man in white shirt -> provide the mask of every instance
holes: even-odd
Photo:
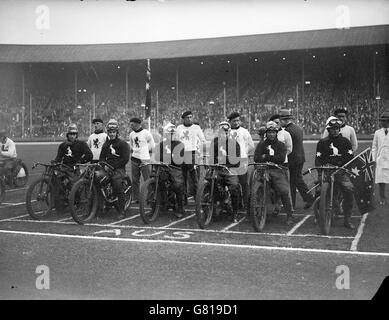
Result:
[[[351,142],[352,148],[352,150],[355,154],[355,152],[358,148],[358,143],[356,133],[354,128],[346,124],[348,111],[343,108],[339,108],[334,111],[334,116],[339,119],[342,123],[340,131],[341,135],[346,138]],[[325,129],[322,135],[322,139],[328,136],[328,131],[329,130]]]
[[[102,120],[98,118],[94,119],[93,118],[92,124],[93,124],[95,128],[94,133],[91,134],[88,139],[87,144],[88,146],[91,150],[93,154],[93,160],[90,162],[94,163],[99,161],[101,150],[103,145],[107,139],[107,135],[104,131],[104,125]]]
[[[254,151],[254,144],[251,136],[248,130],[242,127],[241,126],[240,114],[237,112],[232,112],[228,117],[229,122],[231,126],[230,136],[238,142],[240,147],[240,154],[241,158],[239,170],[239,182],[242,187],[242,191],[244,206],[247,206],[248,198],[248,181],[247,176],[248,162],[248,155]]]
[[[151,168],[148,166],[144,166],[144,164],[150,163],[150,154],[155,147],[155,143],[152,134],[147,130],[142,127],[141,123],[142,123],[141,119],[135,117],[130,120],[130,126],[133,131],[129,134],[129,143],[132,154],[131,155],[131,174],[132,178],[133,198],[136,203],[139,203],[139,191],[140,179],[141,173],[144,181],[146,181],[149,177]]]
[[[184,144],[184,162],[182,166],[183,173],[184,177],[185,193],[185,202],[187,202],[188,177],[188,173],[193,183],[192,195],[195,196],[197,189],[197,178],[196,171],[194,167],[196,160],[196,155],[199,156],[197,151],[199,148],[201,153],[206,144],[205,136],[199,125],[193,124],[193,115],[191,111],[187,111],[182,114],[183,123],[177,127],[176,134],[177,139]]]
[[[385,193],[385,188],[386,184],[389,184],[389,112],[385,110],[381,116],[380,115],[381,128],[375,131],[372,146],[372,156],[373,160],[376,164],[375,175],[375,183],[378,184],[379,190],[379,194],[380,198],[379,203],[381,205],[387,205],[388,203]]]
[[[17,158],[16,148],[15,144],[12,140],[7,137],[7,133],[6,130],[0,130],[0,168],[2,168],[8,172],[9,172],[14,169],[16,163],[15,159]]]

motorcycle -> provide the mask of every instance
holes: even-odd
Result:
[[[113,168],[108,164],[102,161],[98,163],[79,165],[81,167],[84,165],[85,169],[80,178],[72,187],[69,197],[69,203],[72,216],[75,221],[80,224],[86,223],[92,220],[96,214],[101,199],[103,203],[103,211],[107,212],[112,206],[117,208],[118,202],[118,197],[114,194],[111,182],[111,176]],[[122,180],[125,197],[125,203],[124,212],[128,211],[131,203],[131,179],[126,175]],[[104,171],[104,167],[109,167],[108,171]]]
[[[7,169],[1,168],[1,174],[3,178],[3,182],[4,182],[6,186],[18,188],[24,187],[27,184],[28,178],[29,173],[27,167],[23,162],[21,159],[17,158],[15,159],[14,160],[13,169]]]

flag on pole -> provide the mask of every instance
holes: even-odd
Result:
[[[151,93],[150,86],[151,78],[150,59],[147,59],[146,79],[146,92],[145,111],[145,118],[149,118],[151,113]]]
[[[350,178],[354,186],[354,197],[359,210],[362,215],[366,213],[375,209],[374,204],[374,175],[373,168],[374,164],[372,159],[371,148],[369,147],[351,160],[346,164],[343,167],[353,172],[355,176],[351,175]]]

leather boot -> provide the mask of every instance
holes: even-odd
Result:
[[[125,197],[124,193],[120,193],[122,194],[118,194],[118,219],[120,219],[120,220],[125,218],[124,206],[125,204]]]
[[[355,227],[350,221],[350,217],[346,216],[348,217],[345,216],[344,221],[344,227],[350,229],[355,229]]]

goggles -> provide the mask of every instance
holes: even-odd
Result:
[[[230,127],[229,125],[222,125],[218,127],[220,128],[218,129],[221,129],[225,131],[227,131],[231,128]]]

